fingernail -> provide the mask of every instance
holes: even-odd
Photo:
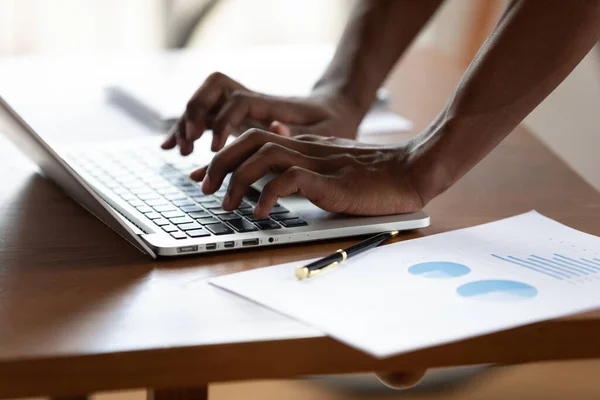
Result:
[[[202,187],[201,189],[206,195],[210,187],[210,179],[208,175],[206,175],[202,182]]]
[[[229,193],[226,193],[226,194],[223,200],[222,207],[225,208],[229,208],[229,204],[231,200],[230,197]]]

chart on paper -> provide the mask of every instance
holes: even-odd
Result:
[[[600,238],[575,230],[534,212],[474,227],[383,246],[360,255],[321,277],[299,282],[292,275],[297,262],[215,278],[212,283],[312,326],[343,342],[377,357],[385,357],[588,310],[600,308]]]

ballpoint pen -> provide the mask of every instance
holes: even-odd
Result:
[[[365,251],[376,247],[387,240],[392,238],[398,235],[399,231],[392,231],[378,234],[346,249],[339,249],[334,253],[304,266],[298,266],[295,271],[296,277],[300,280],[321,274],[334,268],[348,259]]]

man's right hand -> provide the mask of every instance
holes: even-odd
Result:
[[[301,134],[308,134],[349,138],[355,138],[357,128],[363,115],[341,96],[324,89],[318,90],[309,96],[296,98],[271,96],[251,91],[226,75],[219,73],[212,73],[191,98],[183,115],[170,132],[169,136],[162,146],[163,149],[171,149],[179,145],[181,155],[188,155],[192,153],[195,140],[199,139],[206,130],[211,129],[213,133],[211,150],[215,152],[223,148],[229,135],[238,135],[251,128],[261,128],[283,136],[293,136]]]

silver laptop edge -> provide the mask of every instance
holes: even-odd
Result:
[[[0,96],[0,122],[2,130],[15,145],[29,158],[38,165],[44,174],[56,183],[73,199],[144,253],[156,258],[156,254],[142,238],[137,235],[129,224],[125,223],[121,217],[105,202],[101,199],[85,181],[12,109],[4,99]]]
[[[7,136],[20,150],[39,166],[45,175],[56,183],[72,198],[141,251],[153,257],[183,255],[300,242],[360,235],[390,230],[408,230],[426,227],[430,224],[429,216],[422,211],[410,214],[374,217],[358,217],[344,216],[328,213],[319,209],[306,200],[297,196],[281,199],[280,203],[309,222],[307,226],[274,230],[257,231],[199,238],[174,239],[119,196],[96,179],[74,164],[72,160],[64,159],[28,125],[4,99],[0,96],[0,126]],[[269,180],[263,179],[252,186],[259,189]],[[147,142],[158,143],[155,138],[149,138]]]

